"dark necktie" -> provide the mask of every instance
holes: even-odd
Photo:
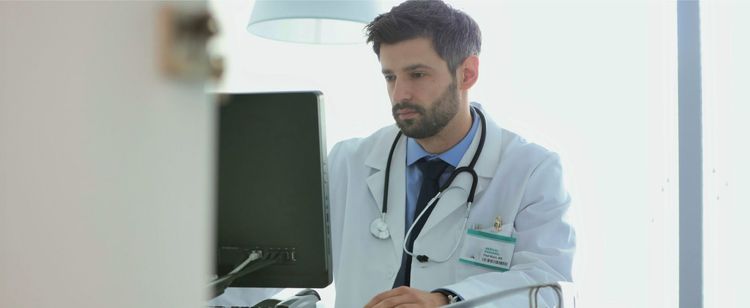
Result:
[[[416,204],[414,215],[414,226],[408,238],[405,239],[407,249],[413,252],[413,244],[435,206],[430,207],[422,216],[418,221],[417,218],[420,213],[424,210],[428,202],[439,192],[439,179],[449,165],[440,159],[428,160],[424,158],[415,163],[422,175],[422,181],[418,198]],[[402,251],[402,259],[401,266],[394,282],[393,287],[406,286],[410,286],[410,276],[412,257]],[[408,232],[409,225],[406,229]]]

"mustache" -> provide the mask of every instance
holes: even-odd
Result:
[[[407,102],[402,102],[397,104],[392,107],[392,113],[394,117],[396,116],[399,110],[404,109],[412,109],[421,114],[425,114],[425,110],[426,109],[421,106]]]

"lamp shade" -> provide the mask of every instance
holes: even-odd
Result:
[[[283,41],[320,44],[344,44],[364,42],[364,26],[376,17],[380,8],[376,1],[360,0],[257,0],[255,4],[247,27],[248,31],[262,37]]]

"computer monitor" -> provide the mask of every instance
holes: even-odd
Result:
[[[261,251],[265,256],[282,255],[282,261],[233,280],[229,287],[270,287],[323,288],[331,283],[332,275],[326,170],[326,152],[322,96],[321,92],[284,92],[276,93],[224,94],[219,106],[216,238],[217,250],[215,268],[217,276],[226,275],[245,260],[251,251]]]

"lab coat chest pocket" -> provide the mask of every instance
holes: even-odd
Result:
[[[468,230],[474,230],[488,233],[510,238],[513,234],[513,226],[515,215],[514,207],[505,205],[497,200],[489,201],[485,198],[484,201],[477,202],[471,212],[467,228],[464,232],[468,233]],[[478,265],[471,262],[465,262],[460,260],[467,250],[477,245],[475,237],[464,233],[462,242],[456,255],[455,276],[458,282],[471,276],[491,272],[505,271],[496,268]],[[512,250],[509,257],[512,257]]]
[[[487,198],[482,198],[475,203],[469,216],[468,225],[469,229],[491,230],[501,235],[509,237],[513,235],[515,217],[517,213],[518,204],[497,198],[493,199]],[[499,231],[494,229],[499,227]]]

